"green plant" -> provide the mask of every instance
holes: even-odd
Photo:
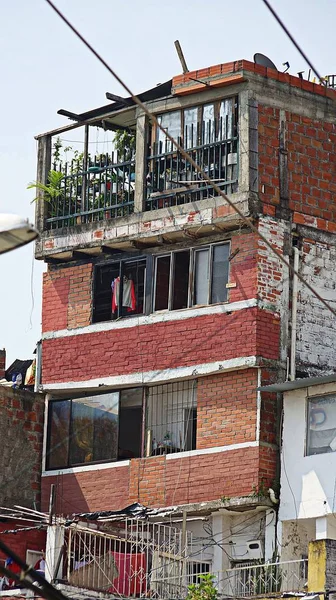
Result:
[[[132,159],[135,153],[136,142],[135,138],[135,134],[124,130],[118,130],[115,134],[113,141],[115,148],[120,156],[122,157],[122,160],[127,161]]]
[[[64,192],[61,186],[64,177],[63,173],[54,170],[50,170],[48,176],[48,183],[46,184],[36,181],[28,183],[27,189],[35,189],[43,192],[43,199],[49,202],[51,202],[60,198],[63,196]],[[40,198],[37,196],[31,201],[33,202]]]
[[[188,586],[187,600],[217,600],[218,596],[218,591],[214,584],[215,576],[211,574],[204,574],[199,576],[200,583],[196,584],[192,584]]]

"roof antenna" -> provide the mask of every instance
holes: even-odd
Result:
[[[174,42],[177,53],[182,67],[183,73],[188,73],[189,71],[184,56],[179,40],[177,40]]]

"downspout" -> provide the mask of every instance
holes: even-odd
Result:
[[[36,370],[35,377],[34,392],[37,393],[40,391],[41,380],[42,352],[42,342],[40,339],[37,343],[36,350]]]
[[[300,253],[298,248],[294,245],[294,272],[293,279],[292,300],[291,337],[291,346],[290,367],[290,371],[289,376],[290,380],[295,380],[296,372],[296,346],[297,324],[297,311],[298,289],[298,278],[296,274],[299,268],[299,259]]]

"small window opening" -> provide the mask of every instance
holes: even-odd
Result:
[[[93,322],[105,321],[131,315],[144,313],[145,289],[146,259],[142,258],[137,260],[125,261],[120,261],[106,265],[96,267],[94,299]]]

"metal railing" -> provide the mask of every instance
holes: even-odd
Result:
[[[118,160],[117,153],[113,153],[96,156],[85,165],[84,159],[61,162],[53,165],[53,170],[61,172],[63,177],[60,183],[60,197],[49,202],[48,211],[46,222],[47,229],[54,229],[129,215],[134,209],[135,167],[135,159],[125,160]]]
[[[147,161],[146,192],[146,210],[150,210],[184,204],[208,198],[216,195],[212,187],[204,180],[190,163],[175,148],[170,141],[166,139],[165,144],[161,141],[152,145]],[[219,135],[214,139],[213,131],[216,130],[216,126],[205,130],[211,134],[202,134],[192,135],[191,140],[200,139],[201,143],[192,147],[185,143],[185,148],[200,168],[226,193],[232,193],[238,190],[238,136],[222,140]],[[223,127],[219,126],[218,130],[223,132]],[[179,143],[183,146],[182,140],[178,139]]]
[[[259,565],[253,565],[229,569],[222,573],[216,573],[215,581],[220,591],[225,594],[230,595],[244,597],[272,594],[279,592],[294,592],[303,591],[307,582],[308,572],[308,560],[297,560],[294,561],[267,563]]]
[[[190,531],[184,538],[181,530],[170,526],[131,519],[116,523],[113,529],[109,523],[109,532],[91,530],[87,528],[72,526],[66,533],[66,555],[64,563],[64,573],[67,583],[73,586],[111,593],[116,596],[132,598],[145,598],[152,597],[165,599],[172,598],[183,598],[186,594],[186,562],[184,550],[184,543],[190,547],[191,541]]]

